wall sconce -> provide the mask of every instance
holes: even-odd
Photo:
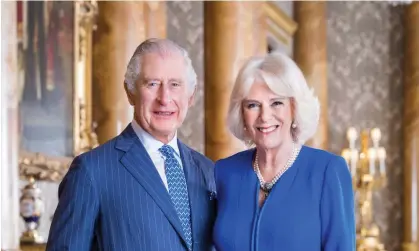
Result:
[[[381,188],[386,184],[386,168],[385,164],[386,154],[386,150],[379,145],[381,137],[381,131],[377,128],[370,130],[362,130],[360,140],[361,145],[360,152],[356,147],[356,141],[358,137],[358,132],[353,126],[347,130],[347,138],[349,142],[349,148],[343,149],[342,156],[347,162],[352,176],[353,186],[357,196],[356,206],[359,213],[359,220],[357,226],[357,251],[385,251],[384,246],[380,241],[379,236],[380,235],[378,226],[373,221],[372,192]],[[373,146],[369,147],[370,139]]]

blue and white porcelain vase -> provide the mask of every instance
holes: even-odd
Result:
[[[37,232],[42,214],[44,213],[44,203],[41,198],[41,191],[36,185],[34,177],[30,177],[29,182],[22,190],[22,195],[20,198],[20,214],[24,221],[26,227],[26,231],[22,233],[21,240],[22,243],[43,243],[44,241],[43,237]]]

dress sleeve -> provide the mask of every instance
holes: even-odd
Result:
[[[322,191],[321,204],[321,210],[322,248],[323,251],[354,251],[356,244],[354,194],[352,184],[352,178],[345,160],[341,156],[336,156],[331,160],[326,168]]]

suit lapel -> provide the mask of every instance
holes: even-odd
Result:
[[[190,151],[182,142],[178,141],[179,150],[181,155],[182,163],[185,172],[185,176],[187,184],[190,205],[191,215],[191,224],[194,243],[197,239],[197,237],[199,222],[199,210],[200,199],[203,199],[198,196],[199,189],[196,187],[200,187],[200,185],[196,183],[202,182],[202,173],[198,166],[195,163]]]
[[[170,197],[153,163],[147,152],[130,125],[129,125],[120,136],[115,147],[125,152],[120,161],[127,170],[142,186],[153,199],[160,208],[167,218],[186,244],[186,240],[183,231],[179,218],[173,205]]]

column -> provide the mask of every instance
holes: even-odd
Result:
[[[403,148],[404,152],[403,160],[404,168],[404,228],[403,251],[415,251],[419,250],[419,172],[419,24],[419,2],[414,2],[406,8],[404,24],[405,29],[404,88],[404,115],[403,122],[404,144]]]
[[[17,61],[17,6],[15,1],[1,1],[1,14],[2,18],[1,29],[2,42],[1,51],[1,89],[0,94],[1,106],[1,132],[0,143],[1,155],[0,159],[1,177],[0,185],[1,199],[1,250],[5,249],[10,250],[14,249],[18,250],[20,234],[19,229],[19,191],[18,184],[19,180],[18,173],[18,154],[19,150],[18,129],[18,101],[19,93],[17,77],[18,62]]]
[[[230,95],[237,74],[244,61],[249,57],[261,52],[261,47],[257,36],[255,36],[255,26],[260,25],[260,16],[263,10],[262,6],[263,2],[222,2],[206,1],[204,4],[204,41],[205,55],[204,64],[205,74],[204,78],[205,108],[205,154],[214,161],[245,149],[244,144],[237,139],[229,132],[226,121]]]
[[[114,137],[124,129],[132,119],[133,115],[133,109],[129,104],[123,85],[126,67],[137,46],[148,37],[166,37],[166,25],[165,2],[98,2],[99,8],[99,14],[97,20],[97,29],[94,34],[93,43],[93,103],[94,119],[97,124],[96,132],[98,136],[98,141],[101,144]]]
[[[298,28],[295,35],[294,52],[294,59],[301,69],[305,76],[309,86],[314,88],[315,93],[319,98],[321,108],[319,126],[315,135],[307,144],[317,148],[321,148],[327,150],[328,146],[328,103],[327,70],[327,44],[326,29],[327,25],[326,18],[326,2],[296,1],[294,4],[294,15],[295,19],[298,24]]]

